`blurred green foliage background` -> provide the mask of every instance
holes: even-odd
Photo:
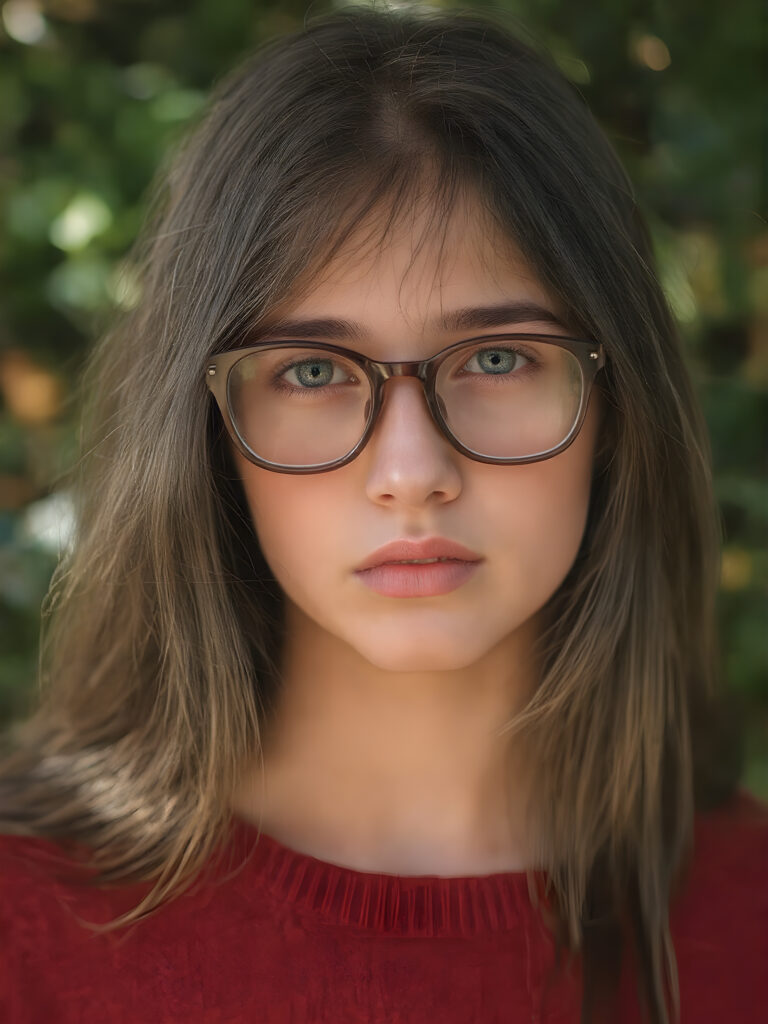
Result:
[[[137,302],[137,287],[123,258],[141,222],[147,185],[164,152],[200,109],[213,82],[262,40],[301,25],[305,16],[333,9],[334,3],[250,0],[7,0],[0,4],[0,571],[0,724],[24,713],[36,688],[41,601],[72,523],[66,492],[56,488],[57,478],[76,458],[78,409],[71,392],[85,353],[113,309]],[[719,607],[723,671],[742,704],[749,725],[745,785],[768,799],[768,476],[768,227],[766,223],[766,10],[760,0],[733,0],[723,7],[686,0],[589,0],[500,0],[494,5],[466,3],[460,6],[505,14],[526,34],[550,48],[562,69],[586,98],[628,167],[654,234],[664,286],[684,330],[689,362],[709,423],[725,537]]]

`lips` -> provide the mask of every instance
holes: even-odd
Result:
[[[354,570],[360,572],[380,565],[407,560],[416,560],[438,558],[444,558],[464,562],[478,562],[483,560],[482,556],[459,543],[445,538],[436,537],[418,541],[404,539],[395,541],[375,551]]]

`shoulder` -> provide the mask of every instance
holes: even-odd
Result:
[[[743,789],[737,789],[727,802],[716,808],[696,815],[693,854],[671,908],[673,922],[676,915],[679,920],[705,915],[709,920],[720,919],[733,921],[737,915],[745,919],[765,922],[768,911],[768,805]]]
[[[73,843],[62,843],[49,839],[27,836],[2,834],[0,838],[0,908],[7,909],[10,902],[34,898],[36,893],[56,891],[62,882],[74,881],[83,877],[84,857],[85,849]]]
[[[101,924],[123,913],[138,901],[147,888],[142,884],[112,890],[96,888],[87,884],[89,872],[86,866],[85,847],[41,838],[0,835],[0,945],[21,954],[24,949],[34,949],[43,954],[49,944],[58,944],[60,948],[74,948],[92,936],[92,932],[82,926],[84,921]]]
[[[55,1019],[51,1002],[57,979],[70,972],[83,942],[75,925],[76,919],[69,911],[68,891],[59,878],[67,860],[64,848],[49,840],[2,835],[0,839],[0,947],[4,952],[0,962],[0,1018],[14,1020],[31,1019],[21,1008],[24,1000],[32,1000],[36,1011],[50,1013],[48,1019]],[[46,976],[46,971],[54,975],[53,984]]]
[[[768,804],[739,788],[725,804],[707,812],[698,813],[695,823],[693,854],[679,890],[671,905],[671,921],[688,930],[697,925],[723,937],[730,935],[743,942],[750,928],[754,940],[768,946]]]
[[[670,923],[678,964],[683,1005],[696,1006],[700,1020],[757,1020],[758,1008],[768,1003],[768,854],[768,805],[740,788],[723,806],[697,815],[693,855],[682,884],[670,907]]]
[[[54,898],[58,890],[59,873],[68,862],[67,852],[65,848],[50,840],[12,835],[0,835],[0,928],[4,932],[10,925],[13,918],[22,915],[29,916],[34,910],[36,905],[45,905],[50,898]]]
[[[733,891],[748,890],[755,882],[768,882],[768,805],[743,789],[737,789],[726,803],[709,811],[700,813],[696,816],[693,860],[690,869],[690,881],[699,885],[724,887]]]

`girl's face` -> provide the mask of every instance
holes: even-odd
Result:
[[[330,472],[306,475],[279,474],[256,466],[234,451],[260,547],[286,598],[289,644],[323,631],[326,643],[348,645],[369,663],[381,669],[402,672],[460,669],[471,665],[522,630],[560,585],[576,557],[586,521],[599,410],[599,392],[594,388],[584,426],[569,448],[549,460],[525,465],[491,465],[470,460],[453,448],[430,417],[419,380],[397,377],[384,384],[384,401],[376,428],[366,447],[351,463]],[[356,343],[329,335],[327,339],[381,360],[418,360],[464,338],[513,331],[568,335],[568,329],[535,317],[490,328],[445,332],[433,326],[442,315],[456,310],[514,302],[535,304],[558,316],[560,310],[508,241],[496,235],[469,202],[458,208],[449,226],[441,262],[436,244],[430,241],[413,256],[422,226],[417,217],[382,247],[359,249],[355,237],[298,298],[273,310],[274,318],[332,318],[353,321],[362,330]],[[465,583],[440,597],[386,597],[364,585],[354,570],[378,548],[396,539],[450,538],[480,555],[484,559]]]

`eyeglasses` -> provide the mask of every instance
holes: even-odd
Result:
[[[347,464],[361,452],[372,435],[383,400],[383,385],[389,378],[407,376],[420,378],[434,422],[454,448],[474,461],[509,465],[541,461],[555,456],[573,442],[583,423],[594,378],[605,362],[604,347],[594,341],[538,334],[504,334],[477,337],[450,346],[422,361],[376,361],[347,348],[321,342],[292,340],[270,341],[226,351],[207,360],[206,379],[234,444],[244,457],[260,467],[282,473],[322,473]]]

